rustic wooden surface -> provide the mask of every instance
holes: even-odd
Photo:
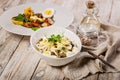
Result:
[[[40,58],[40,56],[39,56],[33,52],[30,46],[29,39],[29,37],[22,36],[10,33],[6,31],[0,27],[0,80],[76,80],[75,78],[64,73],[64,68],[58,67],[60,68],[55,68],[48,65],[42,60]],[[32,2],[33,3],[37,2],[48,3],[52,2],[61,6],[71,9],[75,16],[74,24],[75,23],[79,22],[82,18],[83,14],[85,11],[85,1],[88,1],[86,0],[0,0],[0,14],[4,13],[3,12],[11,7],[16,6],[18,5]],[[99,9],[99,15],[100,21],[104,22],[108,22],[118,26],[120,26],[120,9],[119,11],[120,5],[120,0],[95,0]],[[117,73],[98,73],[94,75],[90,75],[82,79],[83,80],[120,80],[120,74],[119,72]],[[52,75],[51,73],[52,71]],[[75,75],[77,75],[76,73]]]

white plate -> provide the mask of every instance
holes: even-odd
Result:
[[[11,18],[18,15],[19,13],[23,13],[24,9],[28,7],[31,7],[35,13],[41,13],[44,9],[48,8],[52,8],[56,11],[54,16],[55,22],[53,25],[54,26],[62,27],[66,27],[70,25],[71,24],[73,20],[73,16],[72,12],[71,12],[63,7],[55,5],[56,4],[41,4],[36,3],[32,4],[26,4],[14,7],[5,12],[0,17],[0,23],[1,27],[2,27],[6,30],[13,33],[21,35],[25,35],[29,36],[35,32],[29,28],[27,28],[20,26],[16,25],[11,22]]]

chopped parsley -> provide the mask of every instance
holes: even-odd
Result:
[[[25,18],[23,14],[19,14],[19,15],[15,17],[16,18],[14,19],[18,21],[29,22],[29,20]]]
[[[57,42],[61,43],[62,36],[58,35],[53,35],[55,34],[51,35],[50,39],[49,37],[48,40],[50,42]]]
[[[65,47],[62,47],[62,50],[65,50]]]
[[[34,31],[36,31],[40,28],[37,27],[33,27],[31,29]]]

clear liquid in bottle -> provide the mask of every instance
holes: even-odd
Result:
[[[100,27],[100,23],[97,18],[97,14],[98,12],[95,6],[93,1],[88,1],[87,6],[88,10],[87,8],[87,14],[83,19],[80,24],[78,28],[78,35],[80,38],[82,42],[82,45],[87,46],[94,46],[94,47],[98,45],[99,41],[99,37]]]

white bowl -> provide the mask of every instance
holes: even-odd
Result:
[[[35,52],[41,56],[41,58],[45,60],[49,65],[56,66],[61,66],[71,62],[72,61],[77,57],[81,49],[81,42],[79,38],[76,34],[71,31],[61,27],[61,28],[56,26],[53,26],[49,27],[40,29],[33,34],[30,39],[30,42],[32,47],[35,51]],[[62,58],[60,58],[49,56],[45,54],[40,53],[36,48],[36,43],[38,40],[39,39],[42,37],[47,36],[51,36],[53,34],[62,34],[67,38],[72,41],[76,44],[77,44],[77,49],[78,47],[77,51],[74,51],[76,52],[72,55],[68,57]]]

